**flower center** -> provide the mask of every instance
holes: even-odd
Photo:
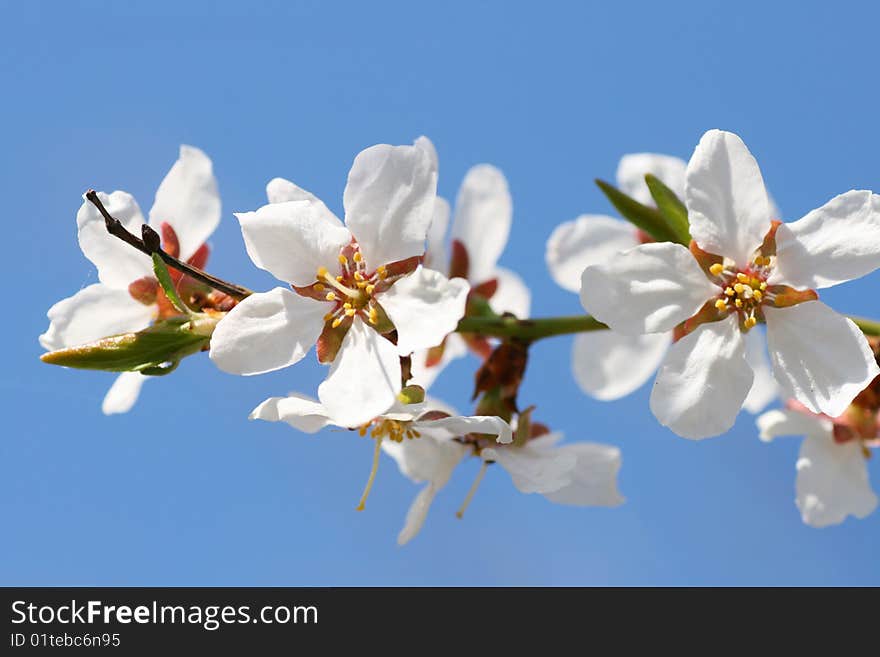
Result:
[[[385,418],[378,418],[359,427],[359,436],[365,436],[369,430],[371,438],[386,438],[394,442],[403,442],[404,438],[413,439],[422,437],[420,433],[412,427],[413,422],[405,420],[396,420]]]
[[[722,263],[713,264],[708,270],[721,290],[714,304],[715,308],[722,313],[735,313],[739,314],[741,328],[746,331],[754,327],[763,317],[761,309],[765,302],[774,302],[774,294],[768,290],[767,278],[772,270],[773,260],[771,256],[756,255],[746,268],[737,268],[735,264],[726,260]]]
[[[386,268],[380,265],[372,272],[368,272],[362,256],[356,243],[352,243],[344,248],[338,256],[339,273],[334,275],[325,267],[318,268],[316,275],[316,282],[307,288],[297,288],[301,293],[333,303],[333,310],[325,316],[325,321],[331,321],[333,329],[338,327],[346,317],[351,318],[358,315],[373,325],[378,324],[380,318],[379,311],[374,301],[375,295],[384,288],[383,284],[388,275]]]

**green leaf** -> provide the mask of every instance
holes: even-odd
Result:
[[[161,257],[158,253],[153,253],[152,257],[154,273],[166,296],[175,308],[182,314],[189,314],[189,311],[179,297],[169,273],[167,267]]]
[[[687,210],[685,206],[672,190],[665,185],[662,181],[652,174],[645,174],[645,181],[658,209],[671,229],[678,237],[678,242],[687,245],[691,240]]]
[[[138,371],[152,375],[168,374],[182,358],[203,350],[210,343],[210,336],[193,332],[191,323],[188,318],[173,318],[156,324],[139,332],[111,336],[87,344],[46,353],[41,356],[42,362],[74,368],[120,372],[127,371]]]
[[[595,182],[623,217],[642,230],[655,240],[661,242],[671,241],[681,243],[679,237],[670,227],[663,215],[657,209],[646,206],[633,199],[613,186],[597,178]]]

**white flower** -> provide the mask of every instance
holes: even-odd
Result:
[[[163,301],[167,303],[154,277],[151,259],[107,232],[103,217],[90,202],[84,201],[77,214],[78,240],[84,255],[97,267],[100,283],[87,286],[76,294],[55,304],[48,312],[50,327],[40,338],[41,345],[49,351],[75,346],[115,334],[140,330],[148,326],[165,312]],[[172,255],[202,268],[208,255],[206,241],[220,222],[221,206],[211,161],[201,150],[182,144],[179,157],[159,186],[149,216],[149,224],[162,235],[164,249]],[[126,372],[119,375],[105,397],[102,407],[104,414],[127,412],[136,402],[142,383],[148,378],[136,372]],[[127,192],[115,191],[109,194],[99,192],[98,196],[111,215],[118,219],[126,229],[139,236],[144,219],[136,200]],[[171,275],[179,281],[178,273],[172,271]]]
[[[628,395],[640,387],[655,373],[672,342],[672,332],[637,335],[627,335],[611,330],[584,332],[575,336],[572,354],[572,372],[580,388],[587,394],[601,400],[612,400]],[[580,292],[582,272],[588,266],[610,262],[621,252],[652,241],[650,237],[628,222],[605,215],[581,215],[575,220],[561,224],[553,231],[547,243],[545,257],[548,268],[557,284],[572,292]],[[649,173],[657,177],[679,197],[683,197],[687,163],[679,158],[651,153],[637,153],[623,156],[617,170],[617,186],[628,195],[645,205],[654,206],[653,200],[644,178]],[[754,383],[743,406],[750,412],[757,413],[775,397],[776,388],[761,336],[753,332],[747,335],[747,358],[755,373]]]
[[[423,147],[378,145],[362,151],[354,161],[344,193],[345,226],[313,195],[286,181],[274,180],[268,186],[271,203],[254,212],[237,214],[247,250],[254,263],[292,286],[249,296],[220,321],[212,337],[210,356],[223,371],[250,376],[296,364],[316,342],[320,362],[332,363],[327,379],[319,386],[319,398],[337,422],[346,426],[358,426],[388,409],[401,389],[400,357],[439,343],[454,330],[463,314],[469,286],[464,279],[451,279],[419,265],[434,206],[437,173],[432,157]],[[396,330],[396,344],[382,336]]]
[[[512,439],[511,427],[500,418],[484,416],[462,417],[435,400],[429,400],[424,403],[404,405],[397,403],[390,409],[360,427],[359,432],[362,437],[369,433],[376,441],[373,467],[358,509],[362,510],[376,473],[380,447],[396,461],[403,474],[417,483],[427,482],[413,502],[407,514],[405,525],[398,537],[398,543],[402,545],[410,540],[420,531],[436,493],[447,483],[455,467],[472,449],[456,440],[471,433],[494,436],[498,443],[509,443]],[[336,422],[327,408],[317,401],[304,396],[294,394],[285,398],[278,397],[267,399],[251,413],[250,418],[271,421],[282,421],[303,432],[314,433],[327,426],[345,426]]]
[[[485,447],[479,452],[484,464],[497,463],[509,473],[516,488],[523,493],[538,493],[555,503],[579,506],[594,506],[613,507],[623,503],[624,499],[618,491],[616,479],[622,462],[620,450],[613,446],[594,443],[579,443],[557,446],[563,435],[557,432],[540,435],[530,439],[522,446],[513,445]]]
[[[822,527],[842,523],[849,514],[860,519],[872,513],[877,506],[878,500],[870,485],[867,467],[867,448],[860,438],[852,437],[842,442],[835,440],[835,423],[839,420],[811,414],[803,410],[788,408],[768,411],[757,419],[761,440],[768,442],[777,436],[788,435],[804,435],[797,463],[796,502],[804,523],[814,527]]]
[[[490,164],[478,164],[467,172],[458,192],[451,234],[453,252],[451,269],[445,242],[450,215],[449,202],[437,196],[428,236],[425,257],[425,266],[454,275],[465,275],[475,292],[489,296],[489,305],[496,314],[510,313],[520,318],[528,318],[530,307],[530,292],[522,278],[511,270],[501,267],[497,263],[508,241],[512,219],[512,201],[507,182],[502,172]],[[412,382],[427,388],[448,363],[467,354],[468,348],[463,337],[452,333],[438,348],[416,352],[412,358]],[[421,137],[420,141],[436,160],[436,151],[427,139]],[[459,271],[464,264],[466,271]]]
[[[771,207],[757,163],[737,135],[713,129],[703,136],[687,167],[685,199],[695,251],[673,243],[645,244],[621,253],[609,263],[587,267],[582,275],[581,300],[586,310],[618,332],[631,335],[665,333],[682,324],[685,335],[671,347],[654,384],[650,407],[660,422],[686,438],[701,438],[722,433],[730,429],[753,383],[754,374],[746,359],[744,333],[764,320],[774,376],[786,396],[797,399],[814,412],[837,416],[880,371],[865,338],[853,322],[819,302],[813,288],[827,287],[865,275],[880,266],[880,198],[868,191],[849,191],[790,225],[772,222]]]

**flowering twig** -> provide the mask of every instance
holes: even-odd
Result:
[[[107,231],[112,235],[120,239],[146,255],[158,254],[165,264],[235,299],[240,300],[249,296],[252,292],[246,288],[221,280],[166,253],[161,247],[159,236],[153,229],[146,224],[142,225],[143,239],[137,237],[127,230],[118,219],[111,216],[94,190],[88,190],[85,196],[99,211],[104,218]]]
[[[469,333],[486,336],[508,338],[517,338],[523,340],[532,341],[542,338],[560,335],[607,329],[607,326],[590,316],[582,315],[533,319],[518,319],[514,317],[475,317],[465,318],[460,321],[456,330],[461,333]]]

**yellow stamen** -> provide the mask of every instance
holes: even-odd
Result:
[[[743,303],[741,299],[737,298],[735,301],[735,304],[737,308],[742,308]]]
[[[378,312],[375,307],[371,307],[368,315],[368,319],[370,323],[374,325],[378,323]]]
[[[355,262],[359,263],[364,259],[359,251],[354,253],[353,258]]]
[[[384,265],[380,265],[382,266],[377,267],[376,272],[378,275],[380,279],[382,279],[386,278],[387,274],[387,273],[386,269]]]
[[[326,267],[319,267],[317,271],[317,277],[319,278],[323,278],[327,277],[329,273]]]
[[[740,272],[738,272],[736,276],[738,281],[743,282],[747,282],[748,278],[744,273]]]
[[[359,428],[358,432],[361,437],[365,436],[367,432],[369,427],[369,423],[363,425]]]
[[[753,289],[753,296],[756,300],[760,302],[762,300],[763,294],[759,289]]]
[[[334,292],[328,292],[324,298],[328,301],[334,301],[336,300],[336,296]]]
[[[336,281],[341,283],[343,281],[344,277],[341,275],[337,275],[335,278]]]
[[[738,294],[742,293],[744,289],[744,285],[741,283],[736,283],[733,287],[735,292]]]
[[[342,323],[342,317],[338,317],[332,322],[331,327],[335,329],[336,328]]]
[[[360,500],[356,509],[358,512],[364,510],[366,501],[372,488],[376,473],[378,468],[381,449],[382,438],[381,434],[376,440],[372,466],[368,480]]]
[[[482,480],[488,467],[488,462],[484,461],[483,462],[477,476],[468,492],[462,505],[456,513],[456,517],[460,519],[462,518]]]
[[[764,291],[767,287],[767,283],[765,282],[761,282],[759,286],[760,290]]]
[[[727,304],[725,300],[723,299],[719,299],[715,302],[715,306],[718,310],[722,310],[722,311],[727,309]]]
[[[372,295],[375,289],[375,285],[370,284],[365,286],[365,291],[368,295]]]
[[[350,302],[346,302],[343,304],[343,308],[347,310],[348,309],[352,308],[352,304]]]
[[[733,296],[735,293],[734,289],[728,286],[724,291],[727,296]]]
[[[356,271],[353,276],[356,281],[363,281],[364,279],[363,275],[358,271]]]
[[[319,283],[315,283],[313,287],[315,291],[320,292],[322,292],[325,288],[324,284]]]
[[[749,316],[751,317],[746,318],[744,324],[746,328],[753,328],[757,323],[757,319],[753,316]]]
[[[711,265],[709,269],[710,273],[716,276],[720,275],[724,270],[724,265],[720,263],[716,263]]]
[[[754,277],[750,279],[749,283],[751,287],[756,288],[754,287],[759,287],[761,281],[757,278]]]
[[[356,313],[357,312],[354,308],[350,308],[345,310],[345,315],[349,317],[353,317]]]
[[[346,265],[348,264],[348,260],[346,256],[341,254],[338,256],[338,260],[341,265]]]

